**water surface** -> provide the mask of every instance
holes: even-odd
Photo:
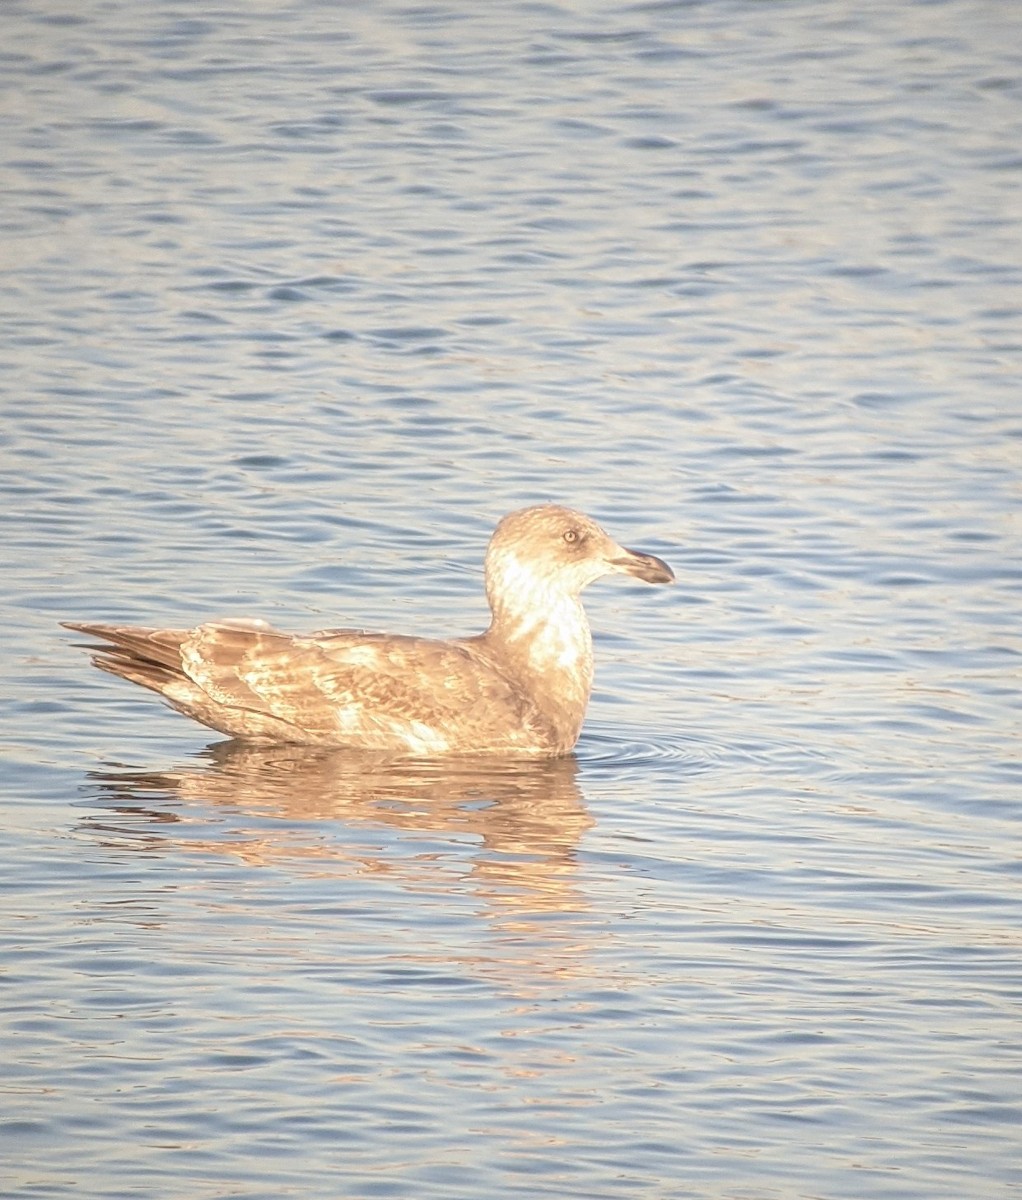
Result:
[[[176,2],[65,8],[14,1],[4,8],[2,255],[3,816],[0,1191],[17,1200],[44,1197],[692,1197],[701,1200],[1001,1197],[1020,1188],[1020,458],[1022,24],[1010,6],[974,0],[872,6],[747,3],[447,6],[255,4],[222,13]],[[482,629],[481,557],[492,525],[510,508],[551,498],[590,510],[622,541],[664,556],[680,576],[674,590],[606,580],[587,593],[599,664],[590,718],[574,758],[550,764],[407,763],[226,746],[141,692],[92,671],[58,619],[178,624],[234,613],[297,629],[346,624],[443,635]]]

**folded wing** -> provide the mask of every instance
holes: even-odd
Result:
[[[329,631],[304,637],[283,634],[256,620],[208,623],[188,631],[82,624],[70,626],[104,641],[94,647],[96,666],[160,693],[180,711],[229,736],[276,742],[287,741],[431,754],[477,739],[480,748],[532,749],[543,735],[543,720],[529,700],[468,644],[354,631]]]

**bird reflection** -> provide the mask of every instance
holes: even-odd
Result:
[[[545,913],[584,911],[587,902],[575,883],[578,842],[593,822],[582,801],[574,758],[499,761],[489,757],[427,760],[398,759],[297,746],[258,746],[231,741],[212,745],[196,756],[198,764],[157,773],[115,767],[89,773],[90,793],[102,801],[104,812],[89,814],[84,824],[107,845],[156,852],[199,850],[235,856],[254,866],[298,862],[303,873],[383,874],[415,893],[436,894],[469,881],[485,904],[485,911],[505,929],[524,930]],[[396,838],[365,840],[365,828],[396,831]],[[226,836],[220,821],[214,831],[208,809],[230,814]]]

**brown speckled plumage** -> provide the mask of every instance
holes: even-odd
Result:
[[[449,641],[349,630],[328,630],[306,635],[289,635],[256,620],[218,620],[184,631],[69,622],[65,626],[101,640],[92,659],[97,667],[157,692],[179,711],[231,737],[258,742],[289,742],[427,755],[447,753],[522,753],[550,755],[567,754],[578,738],[592,686],[592,641],[579,594],[590,582],[609,572],[625,573],[655,584],[673,581],[671,569],[657,557],[622,548],[586,515],[557,505],[543,505],[512,513],[499,524],[487,548],[485,576],[492,623],[482,635]]]

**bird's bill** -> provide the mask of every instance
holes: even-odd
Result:
[[[639,579],[652,584],[664,584],[674,582],[676,577],[670,567],[657,556],[636,550],[621,548],[622,553],[608,561],[615,570],[632,575]]]

